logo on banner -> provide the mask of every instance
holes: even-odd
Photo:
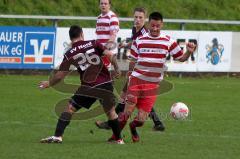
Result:
[[[221,44],[219,44],[217,38],[215,38],[212,40],[212,44],[211,45],[209,44],[206,45],[207,55],[206,53],[207,63],[211,62],[212,65],[216,65],[221,62],[222,57],[224,50],[224,46]]]
[[[54,42],[55,34],[53,33],[32,32],[31,32],[27,32],[24,34],[26,34],[25,38],[26,38],[24,58],[24,63],[31,64],[53,64],[53,59],[54,59],[53,55],[54,51]]]

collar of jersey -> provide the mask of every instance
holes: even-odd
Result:
[[[101,17],[109,15],[110,12],[112,12],[110,9],[109,12],[108,12],[104,15],[101,13],[100,15]]]
[[[158,37],[154,37],[150,36],[150,33],[147,33],[147,36],[153,39],[157,39],[161,37],[161,32],[160,35]]]

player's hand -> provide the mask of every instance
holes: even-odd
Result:
[[[187,44],[187,51],[191,53],[193,53],[196,49],[196,45],[194,43],[190,42],[188,43]]]
[[[117,46],[116,42],[110,41],[108,41],[105,45],[106,49],[112,51],[110,50],[114,50]]]
[[[42,89],[49,88],[49,81],[41,81],[38,86],[41,90]]]

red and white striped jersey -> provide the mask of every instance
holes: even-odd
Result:
[[[112,32],[113,33],[117,33],[119,30],[119,21],[115,13],[111,11],[108,12],[108,13],[104,15],[100,14],[97,19],[96,28],[97,41],[103,45],[104,47],[106,43],[107,42],[108,42],[110,38]],[[110,68],[111,66],[110,62],[106,56],[102,57],[104,64],[106,67]],[[116,51],[114,52],[113,50],[113,53],[116,53]]]
[[[102,15],[102,14],[98,16],[97,20],[96,29],[97,41],[102,44],[105,45],[107,41],[108,41],[110,37],[110,33],[112,32],[116,32],[116,34],[119,30],[119,21],[115,13],[111,11],[109,11],[106,15]]]
[[[183,52],[177,42],[168,36],[161,33],[162,34],[158,37],[151,37],[148,32],[142,36],[138,37],[134,43],[132,44],[131,49],[130,58],[136,60],[136,64],[134,69],[131,75],[142,80],[155,83],[159,83],[163,78],[165,69],[166,69],[165,62],[166,64],[166,58],[168,53],[176,60],[180,59],[183,55]]]

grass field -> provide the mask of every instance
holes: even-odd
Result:
[[[191,117],[186,121],[175,121],[168,117],[162,116],[167,129],[164,133],[154,132],[151,129],[153,123],[149,120],[140,131],[141,138],[141,142],[136,144],[131,143],[130,137],[128,129],[124,129],[125,145],[110,145],[105,142],[107,138],[111,135],[111,131],[105,131],[97,129],[94,124],[95,119],[106,119],[103,115],[99,117],[85,121],[73,121],[70,126],[65,132],[64,143],[59,145],[55,144],[40,144],[39,140],[43,137],[53,134],[57,119],[53,109],[55,104],[60,100],[71,95],[57,92],[52,89],[41,91],[37,89],[37,84],[40,80],[47,79],[47,76],[0,75],[0,159],[30,159],[43,158],[56,159],[91,158],[101,159],[139,158],[155,159],[159,158],[174,159],[190,159],[194,158],[229,159],[239,158],[240,154],[240,128],[239,124],[240,118],[239,104],[240,90],[239,79],[235,78],[219,77],[191,78],[184,78],[168,77],[167,79],[174,84],[174,89],[169,93],[159,96],[156,107],[157,110],[163,114],[168,114],[171,104],[178,101],[185,102],[191,108]],[[70,77],[67,81],[74,82],[78,82],[78,77]],[[121,87],[121,80],[117,80],[117,87]]]

